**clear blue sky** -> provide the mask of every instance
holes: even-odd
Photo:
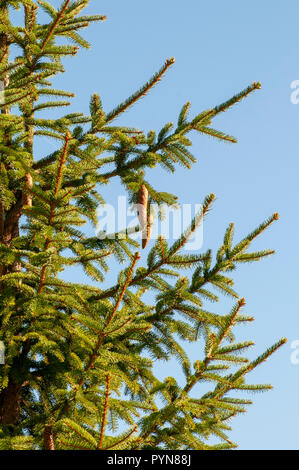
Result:
[[[88,104],[91,93],[99,91],[107,112],[138,88],[159,68],[166,58],[174,56],[177,62],[160,85],[119,120],[120,124],[136,126],[144,130],[158,129],[165,123],[176,119],[181,106],[189,99],[192,103],[191,113],[195,114],[209,107],[219,104],[254,81],[261,81],[262,89],[217,119],[214,126],[236,136],[239,142],[235,145],[219,143],[206,137],[194,136],[193,150],[199,162],[190,171],[179,169],[175,176],[154,172],[155,186],[161,190],[175,192],[182,202],[199,203],[207,193],[215,192],[217,200],[204,226],[204,250],[210,248],[217,249],[227,224],[236,221],[236,238],[245,235],[273,212],[280,212],[280,221],[270,228],[255,244],[256,249],[276,248],[276,255],[259,263],[242,267],[235,276],[237,291],[247,299],[246,313],[255,316],[255,323],[240,329],[240,338],[255,340],[256,345],[251,354],[252,359],[281,337],[287,337],[289,343],[248,378],[250,382],[273,383],[274,391],[253,396],[254,403],[246,414],[235,419],[232,423],[233,430],[229,437],[239,444],[239,449],[299,449],[299,365],[293,365],[290,360],[292,341],[299,339],[298,290],[298,241],[299,107],[290,103],[291,82],[299,78],[299,41],[298,24],[299,6],[297,0],[264,2],[253,0],[249,3],[232,0],[208,2],[193,0],[186,2],[175,0],[153,0],[149,2],[106,0],[92,0],[87,12],[107,14],[107,22],[91,27],[86,36],[92,44],[92,49],[64,62],[68,73],[56,80],[57,85],[77,93],[71,109],[88,111]],[[122,190],[115,181],[109,194],[114,198]],[[230,306],[226,300],[216,310],[226,313]],[[166,365],[167,375],[175,374],[175,365],[171,371]]]

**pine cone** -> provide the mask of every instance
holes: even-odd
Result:
[[[137,203],[138,205],[137,209],[138,211],[138,216],[142,232],[142,246],[144,249],[148,242],[148,191],[145,185],[143,184],[140,189],[138,193]]]
[[[150,239],[152,228],[153,223],[153,219],[150,212],[150,205],[148,205],[147,214],[147,221],[146,232],[145,237],[142,238],[142,248],[145,249]]]

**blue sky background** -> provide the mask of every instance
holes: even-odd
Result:
[[[276,248],[276,255],[259,263],[242,266],[235,275],[236,289],[248,301],[244,313],[255,316],[255,322],[239,329],[240,338],[255,340],[256,345],[250,354],[253,359],[281,337],[288,337],[288,343],[268,361],[248,377],[250,383],[273,383],[274,391],[253,396],[254,403],[245,414],[233,420],[230,438],[239,444],[239,449],[299,449],[299,366],[291,363],[291,343],[299,338],[298,285],[298,231],[299,105],[290,104],[291,82],[299,78],[299,43],[298,22],[299,6],[297,0],[264,2],[253,0],[249,3],[232,0],[208,2],[200,1],[154,0],[150,2],[105,0],[92,0],[87,13],[107,14],[108,20],[91,28],[85,34],[93,48],[65,61],[67,73],[55,80],[56,86],[74,91],[76,95],[71,110],[88,112],[89,97],[94,92],[99,92],[107,112],[138,88],[172,55],[177,59],[175,64],[161,83],[145,98],[118,120],[119,124],[136,126],[144,130],[159,130],[167,121],[175,121],[183,104],[188,100],[192,102],[191,115],[221,103],[254,81],[261,81],[263,88],[214,121],[214,126],[237,137],[238,145],[223,144],[207,137],[195,135],[193,151],[199,162],[189,171],[181,169],[173,176],[157,171],[152,172],[154,186],[160,190],[177,193],[180,202],[199,203],[212,191],[218,198],[204,225],[204,249],[218,248],[228,223],[236,221],[236,240],[241,238],[274,212],[280,212],[280,221],[275,224],[256,241],[255,249]],[[124,192],[116,180],[105,194],[108,203]],[[159,374],[167,369],[166,375],[177,374],[177,365],[173,363],[159,367]],[[226,300],[215,307],[215,311],[226,314],[232,304]],[[57,6],[61,1],[50,2]]]

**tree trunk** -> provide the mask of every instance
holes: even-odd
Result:
[[[52,426],[50,425],[46,425],[44,431],[44,449],[47,450],[55,450],[54,436],[53,435]]]
[[[21,386],[16,384],[11,379],[8,385],[0,394],[0,424],[5,425],[14,425],[18,423],[20,411],[21,391]]]

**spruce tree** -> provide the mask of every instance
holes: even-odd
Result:
[[[260,88],[260,83],[254,83],[224,103],[188,118],[190,102],[183,106],[176,124],[168,123],[157,133],[116,125],[114,121],[155,86],[175,60],[171,58],[135,93],[110,112],[104,111],[98,94],[91,95],[89,116],[79,112],[64,114],[58,119],[51,119],[51,109],[69,105],[73,93],[53,88],[52,82],[56,75],[64,72],[62,61],[65,56],[75,56],[80,47],[90,47],[79,33],[91,23],[105,20],[103,15],[87,16],[82,12],[90,0],[64,0],[58,9],[45,0],[0,0],[0,77],[2,86],[0,110],[0,339],[5,347],[5,363],[0,366],[0,449],[60,449],[227,449],[236,446],[229,439],[229,421],[251,403],[241,392],[269,390],[271,385],[253,385],[246,382],[246,375],[264,361],[286,341],[280,340],[253,361],[247,360],[246,351],[254,344],[250,341],[239,342],[234,335],[234,326],[254,320],[242,312],[245,302],[234,290],[230,273],[241,263],[249,263],[271,255],[273,250],[248,251],[251,243],[279,217],[273,214],[241,241],[233,241],[234,224],[230,224],[214,257],[211,250],[202,253],[183,253],[184,246],[212,206],[214,194],[207,196],[189,228],[172,244],[161,235],[157,240],[150,240],[150,205],[174,205],[176,196],[161,191],[151,183],[151,168],[158,166],[173,173],[179,164],[190,169],[195,160],[190,150],[190,132],[195,131],[223,141],[236,142],[233,137],[211,127],[214,118]],[[132,203],[140,202],[139,216],[142,244],[135,240],[130,231],[110,237],[89,237],[84,230],[84,224],[97,224],[97,207],[103,203],[101,191],[115,176],[121,180]],[[171,377],[160,381],[155,375],[155,362],[167,360],[174,355],[184,374],[184,384]],[[80,266],[92,280],[91,285],[68,282],[63,276],[64,268]],[[220,300],[213,289],[232,298],[232,311],[217,314],[208,310],[207,302]],[[56,151],[36,157],[35,140],[37,136],[55,141]],[[112,258],[118,260],[120,271],[115,286],[103,285]],[[184,349],[186,341],[199,344],[199,359],[192,365]],[[13,24],[12,9],[22,9],[24,21],[21,25]],[[142,248],[149,242],[146,262],[141,263]],[[40,11],[47,12],[49,22],[40,22]],[[38,117],[41,110],[49,110],[49,117]],[[219,443],[211,443],[210,437],[216,437]]]

